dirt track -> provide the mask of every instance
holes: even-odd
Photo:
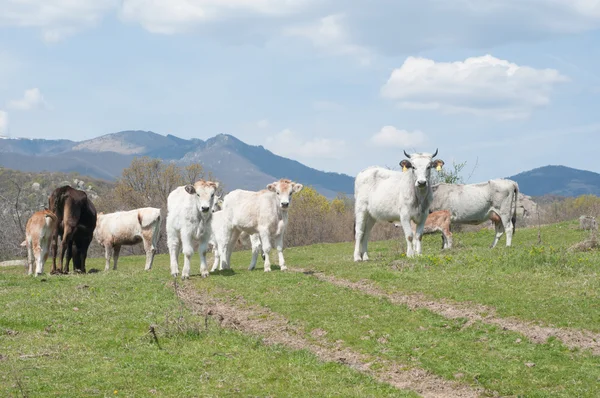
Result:
[[[520,333],[535,343],[545,343],[549,337],[554,337],[561,341],[570,348],[590,349],[594,355],[600,355],[600,334],[591,332],[572,329],[541,326],[514,318],[506,318],[498,317],[494,308],[472,303],[459,303],[442,300],[432,300],[421,294],[387,293],[368,281],[352,282],[322,273],[300,269],[292,269],[296,272],[300,272],[335,285],[352,289],[377,297],[387,298],[392,303],[405,305],[412,309],[418,309],[423,308],[450,319],[463,318],[468,319],[467,326],[477,321],[502,327],[504,329]]]
[[[344,347],[341,341],[333,343],[325,339],[326,331],[316,329],[307,334],[302,328],[293,325],[284,317],[265,308],[249,305],[240,297],[230,300],[221,300],[207,294],[197,292],[191,285],[187,284],[176,289],[179,296],[192,311],[203,316],[211,316],[223,326],[261,337],[266,344],[280,344],[298,350],[308,350],[324,361],[340,363],[349,366],[382,382],[388,383],[399,389],[415,391],[425,397],[443,397],[452,398],[480,396],[485,391],[440,378],[423,370],[365,355]]]

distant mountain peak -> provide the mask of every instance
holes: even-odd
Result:
[[[600,195],[600,174],[589,171],[576,169],[562,165],[549,165],[523,172],[509,178],[515,181],[519,184],[520,191],[531,196],[538,196],[551,195],[571,197],[587,194]]]

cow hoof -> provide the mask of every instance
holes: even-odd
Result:
[[[271,272],[271,268],[266,268],[265,267],[264,272]]]
[[[181,279],[184,280],[189,279],[189,275],[182,275]]]
[[[205,271],[206,272],[202,272],[201,275],[202,278],[207,278],[209,276],[209,272]]]
[[[287,266],[283,265],[281,267],[280,265],[280,270],[282,271],[286,271],[288,269]]]
[[[179,275],[178,272],[170,274],[174,277],[177,277]]]

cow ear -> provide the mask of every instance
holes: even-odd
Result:
[[[412,164],[407,160],[403,160],[400,162],[400,166],[402,166],[402,171],[405,172],[410,168],[412,168]]]
[[[268,190],[274,192],[276,192],[276,189],[275,184],[268,184],[267,187]]]
[[[215,190],[218,190],[220,185],[220,183],[218,182],[214,182],[215,186]]]
[[[294,183],[292,189],[294,193],[300,192],[303,188],[303,186],[302,184]]]
[[[195,194],[196,192],[196,191],[193,185],[187,185],[186,184],[185,189],[188,194]]]
[[[441,171],[443,165],[445,164],[443,160],[439,159],[438,159],[433,162],[433,164],[434,166],[437,171]]]

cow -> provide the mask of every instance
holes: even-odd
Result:
[[[49,198],[49,208],[57,217],[57,223],[52,238],[53,264],[51,273],[68,273],[70,260],[73,259],[75,271],[86,273],[85,266],[88,248],[93,238],[93,232],[96,226],[97,216],[95,207],[85,192],[68,186],[62,186],[54,190]],[[56,264],[58,237],[61,237],[60,268],[57,269]],[[66,267],[63,268],[63,260],[66,252]]]
[[[36,212],[28,219],[26,226],[26,239],[20,245],[27,248],[28,262],[28,276],[33,273],[34,262],[35,264],[35,276],[43,274],[43,267],[49,254],[52,238],[57,222],[57,216],[49,210],[45,209]]]
[[[378,221],[399,221],[403,229],[407,245],[406,253],[407,257],[421,254],[421,242],[423,231],[433,194],[430,181],[432,167],[440,170],[444,163],[441,159],[433,160],[438,151],[433,154],[425,153],[404,154],[408,159],[401,160],[402,172],[394,171],[379,167],[370,167],[360,172],[355,179],[355,240],[354,261],[368,261],[368,239],[373,226]],[[417,224],[415,235],[412,230],[411,220]]]
[[[452,247],[451,217],[450,211],[444,210],[438,210],[430,213],[427,218],[425,224],[423,231],[423,234],[432,234],[437,232],[441,232],[442,238],[442,249],[447,249]],[[412,222],[413,233],[416,235],[416,224]],[[400,227],[402,224],[394,223],[395,227]]]
[[[506,246],[511,246],[516,224],[517,198],[519,190],[517,182],[506,179],[494,179],[484,183],[472,184],[439,184],[432,187],[434,195],[430,209],[434,211],[445,209],[450,211],[452,223],[478,225],[490,219],[494,225],[496,233],[491,248],[495,247],[502,235],[506,232]]]
[[[269,254],[274,241],[278,252],[280,269],[284,272],[287,268],[283,254],[283,239],[288,220],[288,213],[292,200],[292,196],[302,190],[303,185],[287,179],[280,180],[267,185],[267,189],[258,192],[242,190],[234,190],[225,196],[222,214],[214,230],[219,251],[221,269],[230,269],[230,260],[234,245],[242,233],[250,235],[253,248],[253,259],[250,265],[250,270],[255,268],[258,252],[262,245],[262,251],[264,255],[264,272],[271,272]]]
[[[184,264],[182,272],[182,279],[189,278],[190,270],[190,260],[193,253],[199,249],[201,261],[200,268],[202,278],[209,275],[206,262],[206,253],[211,235],[211,220],[213,215],[212,211],[215,199],[216,192],[219,186],[218,182],[199,180],[192,185],[180,186],[170,193],[167,200],[168,213],[166,223],[167,237],[170,259],[170,268],[172,276],[177,277],[179,273],[178,262],[178,256],[182,250],[184,254]]]
[[[106,260],[105,271],[109,271],[111,255],[114,257],[113,269],[116,270],[121,247],[124,245],[133,245],[143,242],[146,255],[145,271],[151,269],[158,242],[160,236],[161,216],[161,212],[159,208],[146,207],[128,211],[123,211],[107,214],[99,213],[97,219],[97,224],[94,232],[94,236],[97,242],[105,248],[105,256]]]

